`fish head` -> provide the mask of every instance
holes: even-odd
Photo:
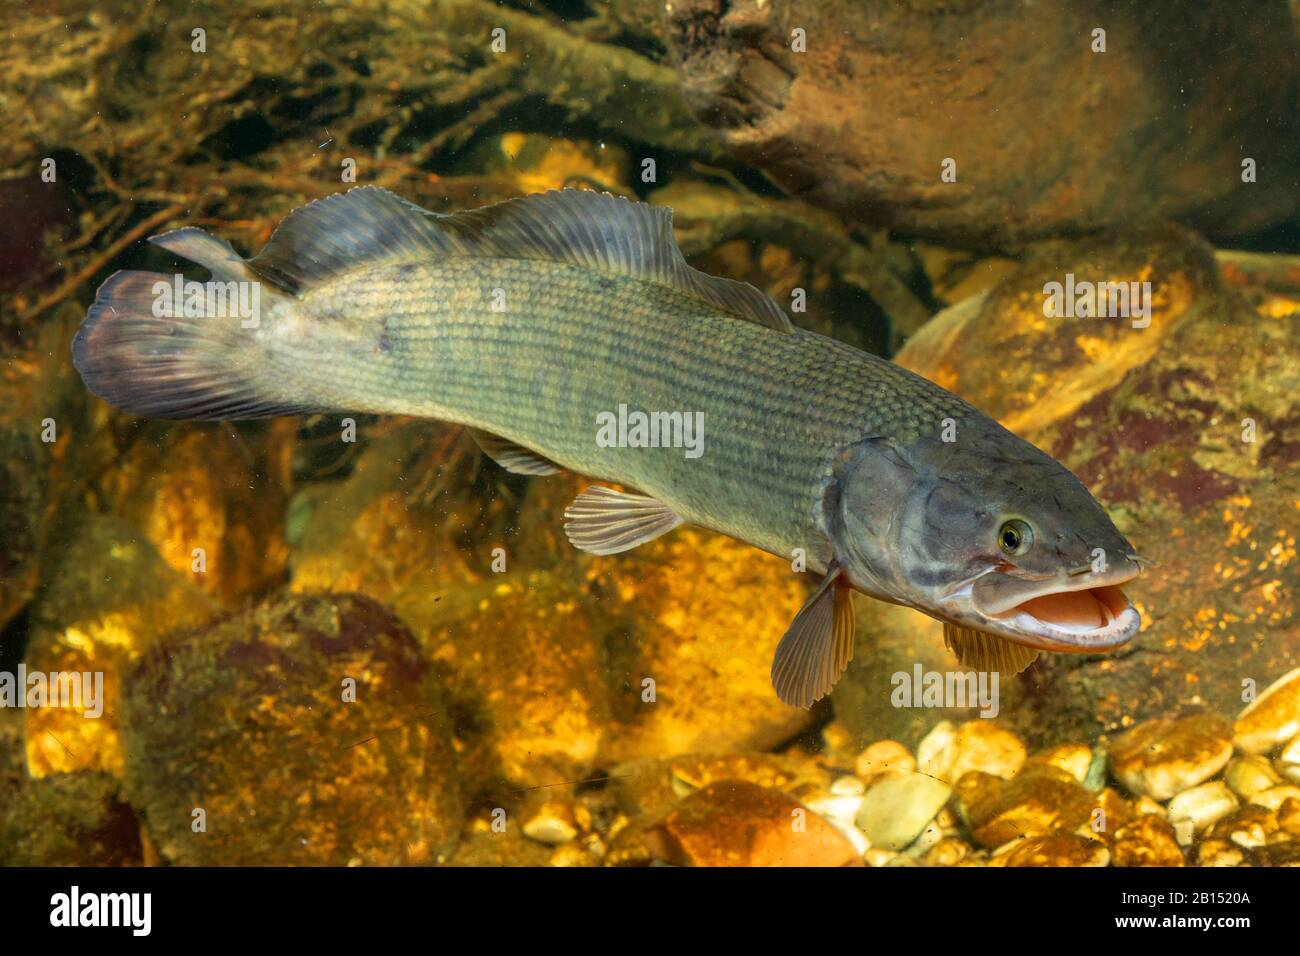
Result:
[[[979,630],[1025,646],[1057,652],[1100,653],[1127,643],[1139,630],[1140,617],[1121,589],[1139,574],[1143,560],[1082,483],[1056,460],[982,416],[966,425],[965,440],[951,443],[923,439],[907,444],[867,442],[841,481],[839,550],[851,583],[870,594],[913,607],[958,626]]]

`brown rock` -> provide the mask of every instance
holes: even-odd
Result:
[[[1031,767],[1009,781],[978,772],[967,773],[957,783],[954,798],[959,815],[976,840],[985,847],[994,848],[1023,837],[1074,830],[1089,823],[1097,801],[1067,773],[1051,767]]]
[[[669,861],[681,865],[704,866],[842,866],[861,862],[851,843],[830,824],[803,808],[787,795],[741,781],[725,781],[711,784],[685,800],[661,825]]]
[[[1208,232],[1251,232],[1296,210],[1297,139],[1292,130],[1297,72],[1292,23],[1285,0],[1261,3],[1245,24],[1228,1],[1128,7],[1122,15],[1103,4],[1055,0],[1037,5],[1031,18],[1017,5],[919,0],[876,8],[838,0],[675,0],[668,8],[665,39],[678,66],[687,103],[739,158],[760,166],[794,194],[834,208],[851,220],[887,225],[897,231],[972,246],[1010,246],[1029,238],[1179,217]],[[1242,141],[1260,165],[1279,172],[1248,185],[1241,181]],[[1204,35],[1232,22],[1220,56],[1207,63]],[[1108,136],[1094,136],[1091,124],[1101,106],[1104,97]],[[1105,24],[1107,52],[1094,54],[1092,29]],[[944,158],[956,160],[956,182],[940,181]],[[1141,140],[1140,155],[1113,145]],[[806,50],[797,52],[795,29],[805,30]]]
[[[1136,817],[1116,830],[1112,846],[1112,861],[1115,866],[1185,866],[1185,859],[1176,839],[1173,827],[1165,820],[1149,814]]]
[[[1132,792],[1165,800],[1214,776],[1226,765],[1232,754],[1229,724],[1218,715],[1202,714],[1176,720],[1166,719],[1150,721],[1120,735],[1111,746],[1109,756],[1112,773]]]
[[[173,632],[154,644],[128,672],[122,705],[126,792],[145,817],[161,856],[182,864],[284,865],[406,864],[436,862],[455,845],[463,814],[450,733],[451,722],[413,637],[386,609],[371,600],[349,595],[276,598],[196,632]]]
[[[1054,834],[1025,837],[1002,849],[991,858],[989,865],[1011,867],[1104,867],[1110,863],[1111,853],[1104,843],[1074,834]]]

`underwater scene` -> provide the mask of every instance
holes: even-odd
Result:
[[[552,0],[25,0],[0,6],[0,865],[12,867],[1279,867],[1300,865],[1300,135],[1300,0]]]

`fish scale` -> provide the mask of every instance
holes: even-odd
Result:
[[[282,334],[273,315],[260,337],[269,344],[262,387],[267,395],[287,402],[306,396],[326,407],[435,417],[467,424],[509,439],[573,471],[633,487],[669,505],[689,522],[736,536],[785,557],[795,548],[820,551],[815,515],[836,451],[869,433],[907,437],[923,428],[937,432],[944,417],[964,415],[964,404],[891,364],[803,330],[788,336],[708,309],[672,290],[630,277],[606,278],[573,266],[539,261],[463,260],[387,266],[343,276],[292,306],[295,324],[312,334]],[[616,411],[621,402],[631,410],[704,413],[704,454],[691,460],[678,448],[601,448],[596,443],[598,413]],[[350,301],[347,324],[325,330],[312,316],[317,302]],[[507,309],[494,313],[489,305],[494,289],[505,289]],[[386,334],[392,351],[376,354],[371,344]]]

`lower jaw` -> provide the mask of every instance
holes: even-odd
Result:
[[[1008,628],[1000,634],[1007,639],[1023,645],[1057,653],[1096,654],[1109,652],[1129,642],[1136,634],[1140,625],[1140,619],[1133,608],[1128,607],[1106,627],[1088,631],[1063,631],[1056,633],[1044,633],[1040,628],[1051,628],[1051,623],[1041,621],[1025,613],[1015,614],[998,622]],[[1019,623],[1018,618],[1025,618],[1024,623]]]

